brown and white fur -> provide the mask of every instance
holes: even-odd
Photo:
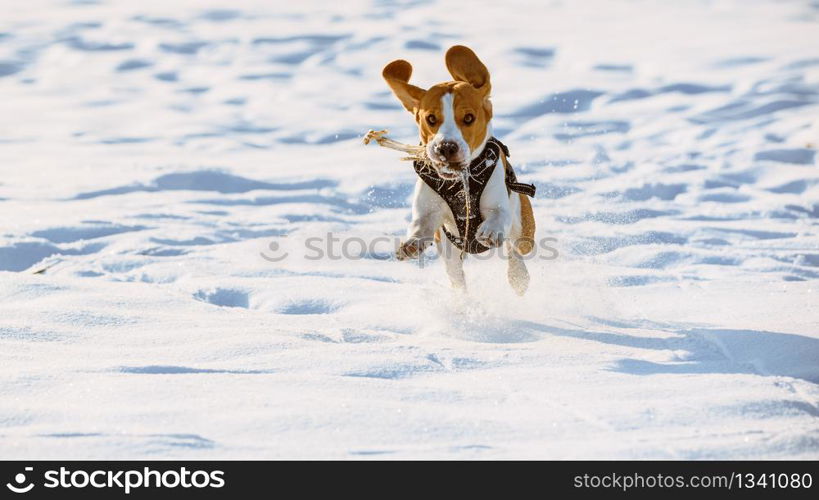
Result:
[[[394,60],[383,69],[383,76],[404,107],[414,115],[427,156],[440,176],[448,179],[459,177],[472,160],[479,156],[491,135],[492,104],[489,99],[491,86],[489,72],[472,50],[456,44],[447,51],[445,59],[446,65],[454,80],[437,84],[426,90],[409,83],[412,67],[408,61]],[[508,257],[508,280],[515,291],[522,295],[528,287],[529,275],[522,257],[533,250],[535,225],[531,205],[525,195],[506,191],[505,170],[499,164],[492,174],[481,196],[479,206],[483,221],[477,229],[476,238],[486,246],[497,247],[505,243]],[[464,289],[465,285],[461,251],[439,233],[442,225],[452,234],[459,234],[452,212],[444,200],[420,178],[416,182],[412,210],[412,218],[406,238],[397,251],[397,258],[402,259],[417,257],[434,239],[445,263],[447,273],[454,287]],[[501,155],[505,168],[507,160]]]

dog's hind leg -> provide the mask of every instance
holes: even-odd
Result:
[[[510,204],[514,213],[519,216],[513,219],[510,231],[509,238],[505,240],[505,249],[508,259],[507,276],[509,284],[518,295],[524,295],[530,282],[530,277],[522,256],[528,254],[533,250],[534,220],[531,215],[532,209],[526,197],[513,192],[510,197]]]
[[[508,282],[516,293],[521,296],[524,295],[528,288],[530,280],[529,274],[522,256],[516,250],[511,242],[507,241],[506,248],[508,255],[508,265],[507,272]]]
[[[521,250],[526,250],[531,251],[531,245],[526,249],[531,237],[527,232],[525,220],[518,219],[513,221],[510,232],[510,238],[505,241],[505,249],[508,256],[507,269],[507,274],[508,282],[516,293],[521,296],[525,294],[530,281],[530,277],[524,261],[522,255],[529,252],[521,252]]]
[[[435,240],[439,254],[444,262],[447,274],[449,277],[453,288],[464,290],[466,289],[465,275],[463,269],[463,264],[461,251],[445,236],[440,229],[435,232]]]

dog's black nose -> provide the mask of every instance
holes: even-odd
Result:
[[[458,145],[452,141],[442,141],[437,148],[437,152],[447,160],[450,160],[458,153],[459,149]]]

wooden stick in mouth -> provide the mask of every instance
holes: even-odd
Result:
[[[423,146],[415,146],[402,143],[386,137],[388,130],[381,130],[379,131],[369,130],[363,140],[365,145],[374,140],[380,146],[406,153],[411,155],[400,159],[406,161],[420,161],[428,164],[429,160],[426,154],[426,148]]]

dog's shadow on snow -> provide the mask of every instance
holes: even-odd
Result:
[[[645,350],[662,350],[683,353],[678,360],[663,363],[633,358],[625,358],[618,361],[610,370],[640,376],[667,374],[672,375],[717,373],[724,374],[754,374],[766,376],[782,376],[802,379],[814,383],[819,383],[819,339],[796,334],[747,329],[731,329],[642,323],[638,324],[605,324],[623,329],[640,329],[640,334],[633,334],[616,331],[597,331],[559,327],[528,321],[516,321],[513,329],[523,333],[507,338],[503,342],[519,343],[538,340],[550,336],[561,336]],[[664,336],[652,336],[650,330],[662,331]]]

